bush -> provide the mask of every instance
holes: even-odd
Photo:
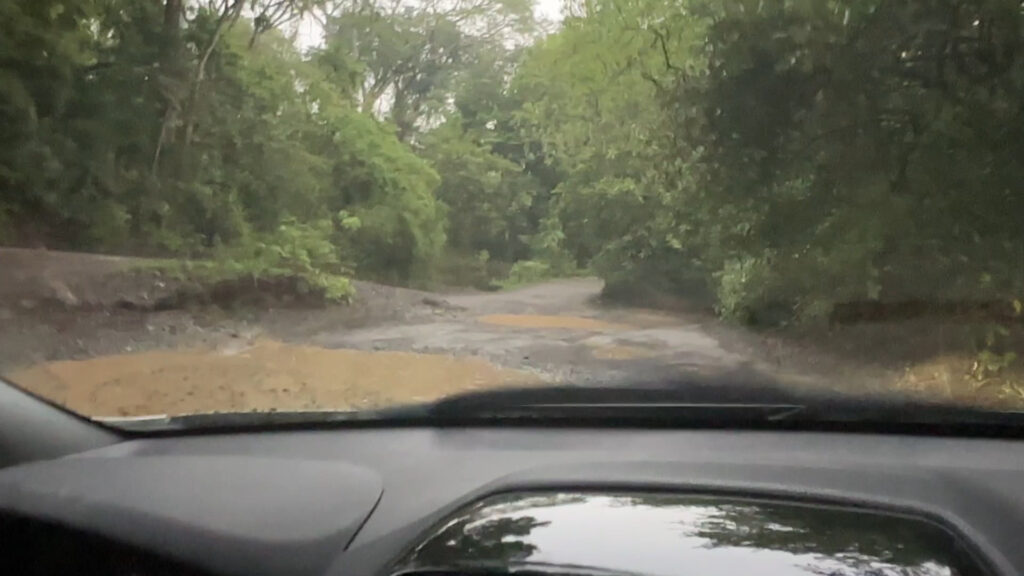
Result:
[[[500,282],[501,286],[505,288],[509,288],[541,281],[548,278],[552,277],[552,268],[550,264],[534,260],[523,260],[513,264],[506,278]]]
[[[717,299],[716,311],[725,318],[746,322],[750,322],[757,309],[764,305],[766,282],[770,276],[770,271],[765,259],[745,257],[727,261],[722,270],[715,274],[717,285],[716,295]]]
[[[713,305],[714,295],[710,289],[709,276],[701,265],[678,249],[667,247],[652,249],[635,238],[617,242],[605,248],[593,261],[594,270],[606,282],[601,296],[608,300],[644,306],[707,308]]]
[[[490,260],[490,254],[485,250],[472,254],[454,251],[446,253],[442,256],[439,263],[436,284],[443,286],[468,286],[482,290],[495,290],[501,287],[496,284],[496,279],[503,277],[502,270],[507,271],[507,264]]]
[[[216,249],[213,260],[202,265],[193,265],[184,272],[185,276],[202,284],[215,285],[222,282],[247,277],[255,284],[262,280],[286,278],[295,278],[297,290],[317,293],[327,302],[348,302],[355,293],[347,276],[349,269],[339,257],[338,248],[329,241],[334,227],[328,219],[309,224],[301,223],[289,218],[272,233]]]

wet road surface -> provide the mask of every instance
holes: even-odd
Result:
[[[445,295],[436,304],[446,312],[429,321],[414,321],[327,332],[315,337],[311,343],[325,348],[373,351],[398,351],[480,358],[500,367],[529,371],[544,381],[579,385],[676,379],[690,372],[703,374],[736,371],[750,366],[748,359],[727,350],[701,326],[701,319],[644,309],[610,308],[596,303],[603,283],[596,279],[571,279],[553,281],[504,292]]]
[[[275,333],[265,320],[255,322],[250,336],[222,337],[206,343],[140,351],[125,348],[123,352],[39,363],[10,374],[11,381],[82,414],[106,417],[253,411],[359,410],[428,401],[463,392],[512,386],[563,385],[620,385],[688,382],[687,375],[709,376],[742,373],[737,380],[749,381],[754,362],[719,342],[737,340],[734,334],[712,331],[717,325],[709,315],[672,314],[643,309],[611,308],[597,303],[602,284],[592,278],[553,281],[504,292],[443,295],[402,291],[407,303],[400,305],[394,295],[382,299],[403,314],[371,318],[355,327],[332,317],[346,308],[294,311],[275,323],[293,325],[290,334]],[[147,329],[159,314],[146,319]]]

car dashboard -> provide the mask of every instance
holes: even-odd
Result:
[[[503,574],[673,575],[677,574],[852,575],[991,575],[1024,573],[1024,553],[1019,534],[1024,522],[1024,444],[1016,440],[833,432],[537,427],[368,427],[140,437],[76,455],[0,469],[0,572],[15,574],[100,574],[241,576]]]

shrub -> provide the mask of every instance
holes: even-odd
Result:
[[[495,283],[496,276],[494,272],[496,266],[502,263],[492,262],[489,254],[485,249],[475,254],[453,251],[444,254],[441,258],[438,266],[437,283],[443,286],[469,286],[482,290],[493,290],[499,287]]]
[[[500,283],[504,288],[508,288],[541,281],[552,276],[552,268],[550,264],[534,260],[523,260],[513,264],[506,278]]]
[[[342,302],[349,301],[355,292],[347,276],[349,270],[339,257],[338,248],[329,240],[334,231],[330,220],[321,220],[308,224],[286,219],[274,232],[230,247],[217,249],[214,260],[212,275],[221,279],[248,276],[254,280],[277,277],[294,277],[302,280],[312,290],[320,291],[325,301]]]

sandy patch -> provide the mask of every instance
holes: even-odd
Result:
[[[546,315],[537,315],[497,314],[478,317],[478,321],[489,324],[520,328],[549,328],[600,332],[607,331],[625,330],[631,328],[625,325],[606,322],[590,318],[570,316]]]
[[[240,350],[181,350],[105,356],[87,360],[50,362],[6,375],[10,380],[31,391],[88,416],[133,416],[157,414],[180,414],[227,411],[351,410],[430,400],[459,392],[484,388],[537,383],[539,379],[529,372],[499,368],[481,359],[398,352],[374,352],[350,350],[335,350],[265,341]]]

